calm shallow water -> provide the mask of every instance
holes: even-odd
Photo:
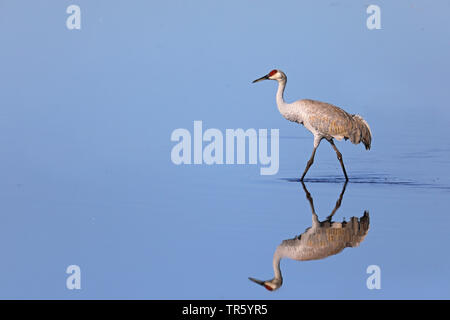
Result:
[[[0,6],[3,70],[0,79],[0,238],[2,258],[0,265],[0,298],[128,299],[332,299],[450,298],[450,261],[449,254],[450,144],[447,137],[450,122],[448,80],[450,72],[449,56],[448,1],[398,1],[382,4],[382,30],[370,31],[366,28],[366,5],[358,1],[341,3],[334,1],[285,2],[282,6],[271,1],[228,3],[194,2],[129,2],[80,1],[84,22],[80,32],[65,29],[65,7],[49,2],[23,5],[18,1],[4,1]],[[342,153],[350,179],[333,221],[341,222],[370,213],[370,226],[360,245],[320,260],[308,261],[281,260],[283,287],[271,293],[247,278],[272,279],[272,258],[278,245],[305,232],[312,224],[311,207],[299,178],[312,151],[312,136],[303,128],[281,118],[275,105],[275,83],[249,84],[252,80],[277,67],[288,73],[286,100],[309,98],[327,101],[364,116],[373,130],[373,146],[369,152],[348,142],[335,143]],[[180,127],[192,130],[193,120],[202,120],[205,128],[280,129],[280,170],[275,176],[261,176],[257,165],[176,166],[170,161],[172,131]],[[305,181],[320,222],[335,208],[344,184],[337,158],[328,144],[322,143]],[[82,274],[82,290],[66,290],[66,267],[79,264]],[[376,265],[381,269],[381,290],[370,290],[366,288],[367,266]],[[284,16],[284,24],[263,24],[265,17]],[[267,49],[275,43],[282,45],[280,50]]]
[[[249,276],[264,279],[272,279],[272,257],[278,245],[284,240],[298,236],[311,226],[311,209],[302,185],[295,178],[296,167],[303,169],[302,163],[309,155],[308,151],[296,161],[283,162],[278,176],[259,176],[257,166],[166,166],[164,174],[150,175],[146,166],[129,168],[127,184],[115,179],[124,172],[101,173],[103,180],[84,176],[66,181],[55,176],[36,182],[37,171],[26,172],[14,182],[3,182],[2,204],[10,209],[4,212],[1,236],[4,257],[2,297],[7,298],[180,298],[245,299],[256,298],[273,299],[448,298],[450,283],[448,244],[450,240],[448,207],[450,194],[448,177],[440,174],[448,171],[448,152],[428,153],[428,157],[408,158],[408,166],[378,174],[370,173],[379,166],[362,163],[366,157],[377,159],[377,149],[367,152],[348,144],[350,152],[343,152],[350,178],[339,209],[334,214],[333,221],[350,221],[351,217],[362,217],[365,211],[370,212],[370,227],[365,238],[358,247],[346,249],[322,260],[308,261],[281,260],[284,284],[278,291],[270,292],[248,280]],[[305,183],[312,197],[320,221],[325,220],[335,206],[344,185],[339,165],[331,149],[323,145]],[[83,288],[78,294],[65,290],[65,266],[78,263],[83,271]],[[366,267],[377,264],[381,269],[381,290],[366,289]],[[282,144],[281,154],[309,146],[308,141],[291,140]],[[428,178],[414,172],[423,162],[431,169]],[[386,166],[395,161],[391,157]]]

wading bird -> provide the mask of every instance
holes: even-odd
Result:
[[[283,96],[287,80],[286,75],[280,70],[273,70],[265,76],[253,81],[253,83],[264,80],[274,80],[278,81],[278,90],[276,96],[276,101],[279,111],[283,117],[290,121],[302,124],[314,135],[314,146],[312,154],[300,179],[302,181],[314,161],[316,151],[322,139],[326,139],[331,145],[336,153],[344,174],[346,182],[348,178],[341,154],[334,143],[333,139],[341,140],[342,139],[349,140],[356,145],[362,141],[367,151],[371,146],[371,133],[370,128],[366,121],[359,115],[352,115],[338,107],[327,103],[308,99],[299,100],[292,103],[286,103]]]
[[[268,291],[273,291],[281,287],[283,280],[280,267],[280,262],[282,258],[288,258],[299,261],[318,260],[340,253],[345,247],[357,247],[363,241],[369,230],[369,214],[366,210],[363,216],[358,219],[357,217],[352,217],[349,222],[336,222],[332,221],[332,217],[340,207],[345,190],[347,182],[344,185],[341,193],[334,209],[325,221],[319,221],[318,217],[315,211],[312,197],[302,182],[303,188],[310,203],[312,214],[312,226],[299,236],[292,239],[284,240],[277,248],[273,257],[273,262],[274,278],[270,280],[264,281],[252,278],[250,280],[265,287]]]

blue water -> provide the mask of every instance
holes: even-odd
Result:
[[[449,214],[450,184],[450,144],[447,133],[450,121],[448,79],[450,72],[449,1],[412,1],[376,2],[381,8],[382,30],[367,30],[366,25],[368,1],[284,1],[184,2],[76,1],[82,11],[82,30],[67,30],[65,10],[73,1],[36,1],[0,1],[0,27],[2,72],[0,78],[0,238],[2,258],[0,265],[0,298],[127,299],[339,299],[450,298]],[[272,256],[282,240],[294,238],[311,226],[311,209],[299,179],[313,148],[312,136],[307,130],[282,118],[275,106],[276,82],[250,83],[275,67],[284,71],[288,77],[286,100],[309,98],[333,103],[352,113],[361,114],[371,126],[374,140],[370,152],[348,142],[337,142],[350,178],[341,205],[332,220],[343,221],[370,211],[370,229],[359,246],[321,260],[303,262],[282,259],[283,287],[272,293],[249,281],[248,277],[272,279]],[[193,132],[193,120],[202,120],[205,128],[275,128],[280,129],[280,171],[274,176],[260,176],[259,165],[174,165],[170,159],[172,130],[183,127]],[[321,144],[305,181],[321,221],[333,210],[345,183],[333,149],[326,142]],[[81,267],[81,290],[66,289],[66,267],[75,264]],[[381,289],[368,290],[366,268],[375,264],[381,269]]]

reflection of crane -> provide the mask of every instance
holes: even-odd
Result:
[[[277,248],[274,254],[273,260],[274,278],[271,280],[263,281],[252,278],[250,280],[259,284],[271,291],[278,289],[282,284],[283,280],[280,267],[280,263],[281,259],[286,257],[295,260],[303,261],[323,259],[329,256],[337,254],[347,247],[356,247],[362,242],[367,234],[369,227],[369,214],[366,210],[360,220],[356,217],[352,217],[349,222],[333,222],[332,218],[334,214],[340,207],[347,183],[344,184],[343,188],[335,207],[327,219],[320,222],[314,208],[313,200],[305,185],[302,183],[307,199],[309,200],[312,212],[312,226],[299,236],[292,239],[284,240]]]
[[[344,174],[346,181],[348,181],[348,177],[346,172],[341,154],[335,145],[333,139],[348,139],[355,144],[362,142],[367,150],[371,148],[371,132],[368,124],[360,115],[351,115],[340,108],[330,104],[318,101],[306,99],[299,100],[292,103],[285,103],[283,95],[287,80],[286,75],[280,70],[272,70],[270,73],[258,79],[253,81],[253,83],[263,80],[277,80],[279,85],[276,96],[276,100],[279,111],[287,120],[302,124],[314,135],[314,146],[312,154],[300,179],[302,182],[306,174],[313,163],[316,151],[322,139],[325,138],[331,145],[336,153]]]

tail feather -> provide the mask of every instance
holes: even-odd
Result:
[[[361,142],[363,142],[364,146],[365,146],[366,150],[370,150],[372,137],[370,128],[367,122],[359,115],[352,115],[353,121],[354,119],[354,124],[353,129],[349,137],[352,143],[357,144]]]

